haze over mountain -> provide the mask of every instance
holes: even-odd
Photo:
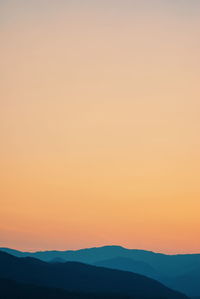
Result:
[[[57,250],[50,251],[24,252],[7,248],[0,248],[0,250],[4,251],[18,257],[34,257],[40,259],[44,261],[51,261],[58,258],[67,261],[72,261],[81,262],[89,264],[95,264],[107,260],[120,257],[133,259],[132,260],[146,263],[160,273],[167,276],[168,274],[173,273],[174,276],[179,275],[185,274],[187,271],[191,271],[199,265],[200,267],[200,254],[186,254],[170,255],[149,251],[134,249],[129,249],[119,246],[105,246],[101,247],[97,247],[77,250],[55,251]]]
[[[16,280],[19,282],[35,284],[42,286],[61,288],[71,292],[92,293],[100,295],[106,294],[117,295],[126,295],[137,298],[152,298],[183,299],[188,297],[166,287],[160,283],[154,280],[141,275],[128,272],[103,268],[84,264],[75,262],[57,263],[49,263],[33,258],[28,257],[26,258],[21,258],[15,257],[7,253],[0,251],[0,277],[8,279]]]
[[[191,271],[187,272],[184,274],[174,278],[168,285],[169,285],[173,288],[183,291],[183,292],[188,294],[191,296],[196,296],[200,294],[200,266],[198,265]]]
[[[159,275],[153,267],[152,267],[148,264],[142,261],[137,261],[130,258],[122,257],[113,257],[115,258],[108,259],[101,261],[95,263],[96,266],[105,267],[113,269],[117,269],[127,271],[129,271],[145,275],[146,276],[157,278]]]
[[[141,274],[157,280],[163,283],[169,287],[173,288],[185,293],[189,296],[199,296],[200,292],[200,287],[199,283],[200,279],[200,254],[167,255],[143,250],[128,249],[118,246],[104,246],[104,247],[84,249],[73,251],[48,251],[29,253],[31,252],[23,252],[6,248],[0,248],[2,250],[19,257],[35,257],[44,261],[53,262],[58,262],[73,261],[78,262],[115,269],[134,272],[135,273]]]

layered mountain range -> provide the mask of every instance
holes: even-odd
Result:
[[[186,299],[188,297],[181,293],[165,286],[157,281],[139,274],[123,271],[94,266],[78,262],[68,262],[62,263],[56,262],[45,262],[35,258],[29,257],[16,257],[0,250],[0,275],[2,287],[1,289],[4,294],[1,298],[13,298],[19,296],[19,298],[33,298],[33,294],[39,298],[57,298],[61,299],[70,298],[120,298],[143,299]]]
[[[95,269],[104,269],[104,271],[108,271],[108,269],[127,272],[132,272],[138,275],[147,277],[160,282],[169,288],[179,291],[191,297],[200,295],[200,254],[168,255],[141,250],[128,249],[118,246],[103,246],[105,247],[92,248],[73,251],[47,251],[30,253],[32,252],[23,252],[6,248],[1,248],[1,250],[10,254],[16,257],[24,258],[31,257],[47,263],[53,267],[66,267],[73,264],[75,268],[78,262],[83,264],[78,264],[79,266],[85,264],[95,267]],[[56,285],[56,287],[63,287],[63,285]],[[8,277],[14,279],[16,277]],[[71,264],[68,262],[74,262]]]

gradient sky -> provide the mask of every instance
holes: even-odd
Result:
[[[36,0],[0,0],[0,26],[1,46],[0,65],[1,87],[0,112],[0,207],[0,245],[25,250],[58,249],[73,249],[110,244],[117,244],[132,248],[139,248],[169,253],[200,252],[200,61],[200,0],[194,0],[84,0],[58,0],[54,1]]]

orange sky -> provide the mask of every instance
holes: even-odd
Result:
[[[0,70],[1,82],[0,117],[0,182],[0,245],[25,250],[56,249],[71,249],[109,244],[117,244],[132,248],[139,248],[170,253],[200,252],[200,181],[200,117],[200,57],[200,3],[194,0],[186,1],[147,0],[139,1],[120,0],[50,1],[3,0],[0,4],[1,44]]]

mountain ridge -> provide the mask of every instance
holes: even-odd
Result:
[[[166,285],[170,288],[174,288],[185,293],[189,296],[199,296],[200,292],[200,285],[197,283],[194,291],[192,280],[200,281],[200,275],[198,271],[194,272],[195,268],[200,267],[200,254],[181,254],[171,255],[136,249],[127,249],[121,246],[109,245],[108,246],[88,248],[79,250],[53,251],[29,252],[23,252],[7,248],[2,248],[1,250],[6,252],[6,251],[15,256],[22,257],[34,257],[43,261],[55,263],[59,262],[74,261],[92,265],[100,266],[142,274],[149,277],[157,280]],[[113,263],[113,259],[117,258],[130,259],[129,266],[127,262]],[[153,271],[147,271],[148,267],[153,269]],[[183,277],[188,276],[188,281]],[[142,265],[146,264],[146,270]],[[140,268],[138,263],[142,263]],[[109,265],[112,261],[112,267]],[[185,283],[181,283],[182,280]]]
[[[188,298],[187,296],[179,292],[173,290],[165,286],[157,281],[139,274],[117,270],[109,269],[85,264],[76,262],[56,263],[49,263],[30,257],[21,258],[15,257],[0,250],[0,277],[13,280],[24,283],[29,283],[49,287],[64,289],[70,292],[75,292],[94,293],[99,295],[104,293],[130,296],[137,298],[154,298],[181,299]]]

